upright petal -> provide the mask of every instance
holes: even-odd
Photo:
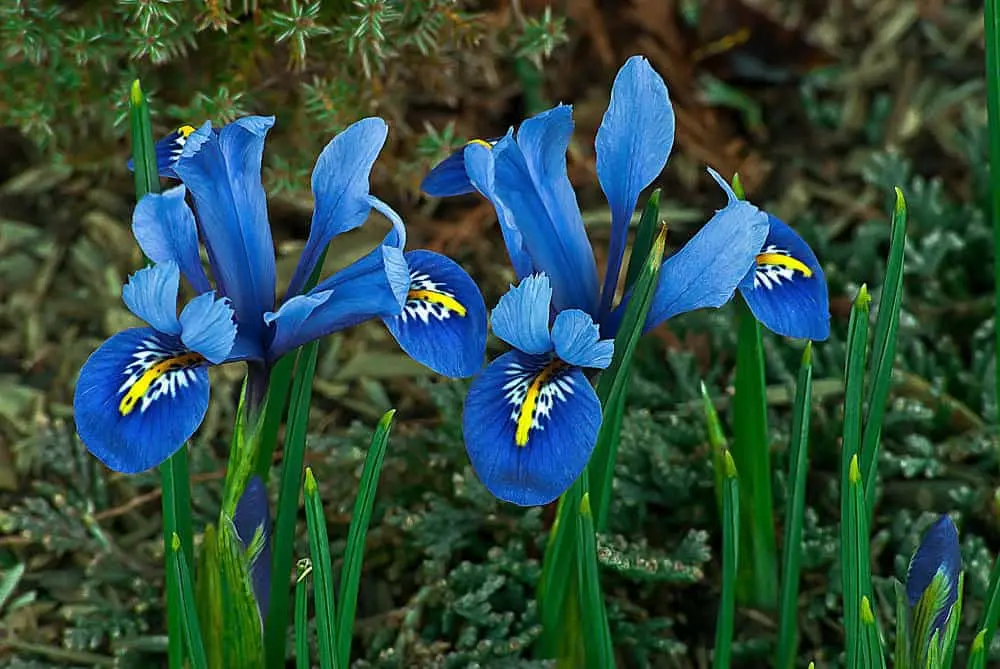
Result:
[[[233,519],[233,524],[240,541],[247,553],[251,581],[261,620],[265,620],[269,602],[272,522],[270,515],[267,491],[263,482],[257,475],[253,475],[249,480],[237,504]]]
[[[482,368],[486,342],[486,309],[481,293],[469,275],[456,263],[443,255],[423,250],[418,250],[404,254],[409,271],[409,287],[403,309],[400,315],[382,318],[389,331],[408,355],[442,375],[455,378],[470,376]]]
[[[209,380],[204,357],[185,348],[178,337],[160,334],[151,328],[135,328],[120,332],[103,343],[88,359],[81,370],[74,394],[74,416],[78,432],[87,449],[111,469],[125,473],[137,473],[157,466],[182,447],[202,422],[209,401]]]
[[[678,314],[701,308],[722,306],[730,299],[752,265],[765,240],[768,230],[767,215],[748,202],[733,199],[721,210],[683,247],[664,262],[660,272],[657,288],[646,322],[647,330]],[[624,302],[616,312],[623,312]]]
[[[179,178],[175,173],[173,168],[180,156],[187,138],[195,132],[195,128],[189,125],[182,125],[157,142],[154,147],[157,161],[157,171],[160,177],[174,179]],[[134,172],[134,160],[130,158],[127,164],[129,170]]]
[[[927,532],[910,562],[906,582],[906,590],[913,617],[912,638],[916,659],[922,661],[929,643],[935,632],[940,630],[941,634],[959,594],[958,590],[961,567],[961,559],[957,530],[948,516],[943,515]]]
[[[504,138],[495,146],[495,191],[500,200],[509,208],[514,224],[520,232],[534,267],[551,278],[553,290],[553,303],[556,309],[578,308],[593,314],[597,308],[598,286],[596,266],[592,250],[566,169],[566,152],[573,128],[571,107],[561,105],[525,121],[518,131],[516,143]]]
[[[570,487],[586,466],[595,444],[601,421],[601,407],[595,392],[581,370],[549,356],[532,356],[512,350],[495,360],[473,381],[465,401],[463,419],[463,434],[472,466],[485,486],[499,499],[523,506],[535,506],[551,502]]]
[[[149,193],[139,201],[133,214],[132,231],[139,245],[147,257],[156,263],[171,261],[177,263],[181,272],[198,294],[212,290],[200,259],[197,226],[193,213],[185,201],[186,187],[180,185],[161,194]]]
[[[181,325],[177,316],[177,304],[180,275],[177,263],[170,261],[164,263],[148,266],[133,273],[122,290],[122,298],[131,312],[161,333],[172,335],[180,335]]]
[[[219,364],[226,360],[233,346],[237,330],[237,326],[233,319],[233,311],[228,298],[216,298],[214,290],[196,297],[187,304],[180,315],[181,339],[186,348],[201,355],[212,364]]]
[[[495,178],[494,159],[492,150],[493,144],[488,145],[470,143],[464,150],[464,164],[469,179],[478,191],[493,204],[508,253],[518,279],[522,279],[534,271],[531,258],[524,245],[523,236],[514,224],[511,212],[495,194]]]
[[[579,310],[568,310],[559,313],[556,317],[552,329],[552,337],[557,357],[573,366],[588,368],[606,369],[611,363],[614,351],[614,340],[610,339],[601,340],[598,326],[588,314]]]
[[[222,294],[231,299],[239,320],[248,335],[263,332],[261,314],[273,308],[275,297],[275,257],[261,177],[261,163],[265,137],[275,118],[254,116],[239,119],[214,133],[207,123],[188,138],[175,169],[194,198],[203,240],[208,251],[214,277]]]
[[[288,298],[301,292],[323,251],[334,237],[362,225],[367,218],[371,208],[368,198],[370,172],[387,136],[387,124],[380,118],[370,117],[356,122],[333,138],[322,151],[313,170],[312,185],[315,203],[309,236],[286,294]]]
[[[541,354],[550,352],[553,347],[549,326],[552,291],[548,277],[543,274],[528,276],[518,285],[509,289],[501,298],[491,314],[491,324],[495,335],[517,349],[529,354]]]
[[[489,149],[496,144],[498,138],[493,138],[488,140],[476,139],[470,141],[439,163],[426,175],[421,184],[421,190],[433,197],[446,197],[462,195],[474,192],[474,184],[467,173],[465,151],[468,147],[477,145]]]
[[[596,137],[597,175],[612,212],[612,227],[607,268],[601,299],[601,313],[606,313],[610,308],[618,282],[630,221],[640,193],[662,172],[671,151],[674,137],[674,115],[665,83],[644,57],[632,56],[617,74],[612,90],[610,102]]]
[[[824,273],[814,253],[801,237],[779,219],[768,213],[769,230],[766,240],[751,269],[740,284],[740,291],[756,319],[774,332],[784,336],[822,341],[828,338],[830,327],[829,298]]]
[[[374,318],[382,318],[399,315],[406,299],[410,281],[408,268],[401,249],[384,244],[367,255],[320,283],[307,294],[293,297],[282,304],[277,312],[265,314],[264,321],[276,328],[268,356],[273,361],[285,353],[303,344]]]

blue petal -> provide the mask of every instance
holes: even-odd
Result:
[[[332,139],[322,151],[313,170],[312,183],[315,205],[308,239],[286,294],[290,297],[300,293],[323,251],[333,237],[363,225],[372,207],[368,201],[370,172],[387,136],[388,128],[383,119],[371,117],[356,122]]]
[[[424,250],[418,250],[404,254],[409,270],[409,290],[401,314],[383,319],[389,331],[408,355],[442,375],[455,378],[470,376],[482,368],[486,342],[486,310],[480,290],[469,276],[457,263],[442,255]]]
[[[209,382],[205,359],[198,354],[186,350],[178,337],[163,335],[150,328],[134,328],[118,333],[103,343],[88,359],[81,369],[74,396],[74,415],[78,432],[87,449],[111,469],[122,473],[137,473],[159,465],[184,445],[202,422],[209,401]]]
[[[548,277],[543,274],[528,276],[516,287],[512,287],[501,298],[491,314],[491,325],[495,335],[515,348],[528,354],[540,354],[552,351],[553,345],[549,327],[550,305],[553,293]]]
[[[189,125],[183,125],[170,133],[156,143],[154,148],[157,161],[157,171],[159,176],[165,178],[179,178],[173,169],[182,152],[186,140],[196,129]],[[134,160],[130,158],[127,164],[129,170],[134,172]]]
[[[275,297],[275,257],[261,177],[261,162],[265,138],[274,121],[274,117],[246,117],[227,125],[216,134],[207,123],[189,137],[175,169],[194,198],[203,240],[207,248],[214,277],[221,292],[230,299],[247,336],[263,332],[262,314],[273,308]]]
[[[133,214],[132,231],[139,245],[147,257],[157,264],[173,260],[197,293],[203,293],[212,289],[200,260],[197,227],[193,213],[185,201],[186,189],[181,185],[160,194],[149,193],[139,201]]]
[[[249,551],[248,559],[251,581],[261,620],[265,620],[269,602],[272,523],[270,515],[267,491],[263,482],[257,475],[253,475],[249,480],[237,504],[233,518],[234,527],[244,549]]]
[[[122,290],[122,298],[131,312],[161,333],[173,335],[178,335],[181,331],[181,325],[177,317],[177,303],[180,273],[176,263],[170,261],[149,266],[133,273]]]
[[[399,214],[386,203],[374,196],[369,195],[367,199],[371,207],[380,213],[390,221],[392,228],[383,241],[382,245],[393,246],[400,249],[405,248],[406,238],[406,231],[405,226]]]
[[[906,580],[907,597],[914,616],[914,643],[927,644],[935,631],[943,628],[958,597],[959,578],[961,570],[961,558],[957,530],[948,516],[943,516],[928,530],[910,562]]]
[[[749,202],[734,200],[721,210],[682,248],[666,260],[661,268],[656,292],[646,322],[647,330],[678,314],[701,308],[723,306],[733,295],[736,288],[752,265],[767,236],[768,228],[767,216]]]
[[[511,212],[496,195],[494,186],[495,182],[494,157],[491,148],[472,143],[465,148],[465,166],[469,178],[478,191],[493,204],[508,253],[519,280],[534,272],[531,259],[524,246],[524,241],[520,232],[514,224]]]
[[[215,292],[211,291],[193,298],[184,308],[179,318],[181,326],[181,340],[188,349],[200,354],[213,364],[219,364],[226,360],[233,346],[237,330],[237,326],[233,319],[233,311],[228,298],[216,299]]]
[[[315,339],[353,326],[370,319],[394,316],[401,312],[409,286],[409,272],[401,249],[386,245],[375,249],[367,255],[320,283],[306,295],[293,297],[282,305],[278,312],[265,314],[265,322],[277,328],[269,352],[269,359],[274,360],[290,350]]]
[[[610,339],[601,340],[599,329],[589,314],[578,310],[568,310],[559,313],[556,317],[552,329],[552,338],[557,356],[562,360],[572,365],[580,367],[606,369],[611,363],[614,351],[614,341]]]
[[[495,193],[510,210],[513,223],[520,232],[534,268],[550,276],[553,289],[553,304],[557,310],[578,308],[593,314],[597,306],[598,286],[596,266],[592,250],[566,169],[566,152],[573,128],[571,107],[561,105],[525,121],[518,131],[516,144],[505,137],[495,146]]]
[[[462,195],[474,192],[474,183],[467,172],[465,150],[471,146],[479,146],[486,150],[491,149],[498,139],[494,138],[487,140],[476,139],[467,143],[435,166],[425,177],[421,184],[421,190],[433,197],[446,197]]]
[[[830,329],[829,299],[824,273],[814,253],[800,236],[778,218],[768,214],[769,232],[756,261],[740,285],[740,291],[756,319],[773,332],[784,336],[822,341],[828,338]]]
[[[612,90],[610,102],[596,137],[597,175],[611,209],[612,227],[607,268],[602,292],[601,311],[606,312],[610,307],[618,281],[630,223],[639,195],[663,170],[672,148],[675,127],[674,116],[666,85],[644,57],[632,56],[617,74]]]
[[[601,421],[601,408],[595,392],[581,370],[547,356],[530,356],[517,351],[511,351],[496,359],[472,383],[464,405],[463,433],[471,463],[482,483],[499,499],[523,506],[541,505],[552,501],[569,488],[584,469],[594,448]]]

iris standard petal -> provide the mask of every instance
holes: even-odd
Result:
[[[601,420],[601,407],[595,392],[581,370],[549,356],[532,356],[512,350],[496,359],[473,381],[465,401],[463,416],[463,434],[471,463],[481,481],[499,499],[523,506],[541,505],[552,501],[569,488],[586,466],[595,444]]]
[[[81,369],[74,396],[74,416],[78,433],[88,450],[111,469],[122,473],[137,473],[157,466],[182,447],[202,422],[209,401],[209,382],[205,359],[199,354],[187,350],[176,336],[163,335],[150,328],[133,328],[116,334],[102,344],[88,359]]]
[[[613,85],[610,102],[596,137],[596,167],[599,181],[608,201],[612,216],[612,226],[607,267],[601,299],[601,314],[610,309],[618,281],[630,222],[640,194],[662,171],[671,152],[674,136],[674,116],[665,82],[644,57],[633,56],[620,68]]]
[[[590,315],[579,310],[569,310],[558,313],[552,326],[552,339],[557,357],[573,366],[590,368],[606,369],[611,363],[614,351],[614,341],[610,339],[601,340],[599,328]]]
[[[275,360],[286,352],[315,339],[353,326],[370,319],[397,315],[401,312],[409,287],[409,272],[401,250],[393,246],[384,245],[375,249],[367,255],[320,283],[306,295],[291,298],[275,313],[265,314],[265,321],[278,327],[268,355],[270,360]],[[326,292],[330,292],[329,296],[318,303],[306,304],[302,300],[319,298]],[[309,312],[302,316],[301,310],[307,307]],[[282,319],[287,319],[286,327],[282,328]]]
[[[271,547],[272,524],[266,487],[263,482],[257,475],[253,475],[249,480],[237,504],[233,518],[233,524],[240,542],[247,553],[250,576],[254,594],[261,620],[265,619],[269,603]]]
[[[194,198],[203,240],[208,251],[213,274],[220,292],[231,299],[239,320],[248,335],[262,332],[261,314],[273,308],[275,297],[275,257],[261,176],[261,161],[266,134],[275,121],[273,117],[252,116],[239,119],[215,133],[207,123],[188,137],[175,169]]]
[[[457,263],[442,255],[424,250],[418,250],[404,254],[409,270],[409,287],[402,311],[399,315],[382,319],[402,349],[411,357],[442,375],[455,378],[470,376],[482,368],[486,342],[486,308],[479,289],[470,277]]]
[[[200,259],[197,226],[193,213],[185,201],[186,187],[180,185],[161,194],[149,193],[138,202],[133,214],[132,231],[140,247],[148,258],[156,263],[175,261],[181,272],[197,293],[208,292],[211,288]]]
[[[157,171],[159,176],[165,178],[179,178],[173,169],[183,150],[184,145],[188,136],[195,132],[195,127],[188,125],[182,125],[157,142],[154,147],[157,163]],[[127,164],[129,170],[134,172],[134,160],[130,158]]]
[[[383,240],[383,245],[393,246],[400,249],[405,248],[406,238],[406,232],[404,223],[400,215],[385,202],[374,196],[369,195],[367,199],[371,207],[377,211],[390,221],[392,228]]]
[[[925,649],[935,631],[943,628],[958,597],[958,590],[961,567],[961,559],[957,529],[949,517],[943,514],[940,519],[927,531],[910,562],[906,580],[907,598],[913,614],[913,644],[922,644]]]
[[[465,150],[471,146],[480,146],[489,151],[499,138],[493,138],[488,140],[475,139],[468,142],[439,163],[426,175],[421,184],[421,190],[433,197],[447,197],[473,193],[476,189],[467,172]]]
[[[233,346],[237,330],[237,326],[233,319],[233,312],[230,301],[226,298],[217,299],[214,290],[193,298],[181,312],[179,319],[181,326],[181,339],[186,348],[201,355],[213,364],[219,364],[226,360]]]
[[[678,314],[701,308],[718,307],[726,303],[751,267],[768,233],[767,215],[748,202],[735,200],[717,212],[695,236],[676,253],[669,257],[662,265],[655,294],[646,322],[647,330]],[[619,319],[625,303],[617,311]]]
[[[570,106],[561,105],[523,122],[517,134],[517,141],[501,140],[495,147],[495,193],[511,212],[513,223],[520,232],[534,268],[548,275],[552,282],[554,307],[559,310],[575,307],[594,314],[598,299],[598,281],[594,256],[566,170],[566,153],[573,126]]]
[[[383,119],[372,117],[357,121],[332,139],[322,151],[312,172],[312,186],[315,202],[309,236],[286,294],[289,298],[301,292],[323,251],[334,237],[362,225],[368,217],[371,207],[368,201],[370,172],[387,136],[388,128]]]
[[[824,273],[814,253],[804,240],[787,225],[768,213],[769,231],[763,247],[757,255],[755,262],[738,288],[756,319],[773,332],[784,336],[822,341],[828,338],[830,329],[829,297]]]
[[[495,335],[515,348],[529,354],[540,354],[550,352],[553,347],[549,326],[550,308],[553,293],[548,276],[541,273],[524,278],[516,287],[512,286],[499,300],[491,315],[491,325]]]
[[[520,232],[514,224],[511,212],[495,194],[495,175],[492,145],[484,146],[483,144],[471,143],[465,148],[465,168],[469,178],[477,190],[493,204],[508,253],[518,279],[522,279],[534,271],[531,259],[524,246],[524,241]]]
[[[179,268],[176,263],[170,261],[144,267],[132,274],[122,290],[122,299],[131,312],[161,333],[172,335],[180,335],[181,325],[177,316],[177,304],[180,276]]]

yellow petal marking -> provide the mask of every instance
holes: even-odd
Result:
[[[558,372],[566,366],[561,360],[554,360],[541,369],[535,376],[529,386],[520,408],[516,424],[515,440],[516,446],[523,447],[527,445],[530,431],[532,427],[537,404],[543,387]]]
[[[775,265],[787,268],[801,272],[807,278],[811,277],[813,273],[809,267],[797,259],[788,255],[777,253],[764,253],[757,255],[756,260],[758,265]]]
[[[407,294],[407,300],[415,300],[438,304],[461,317],[466,316],[467,310],[460,302],[453,297],[437,291],[429,290],[409,290]]]
[[[182,354],[165,359],[149,367],[128,390],[121,400],[119,406],[119,413],[123,416],[129,415],[137,405],[140,399],[147,393],[153,382],[165,374],[183,369],[198,366],[206,360],[203,356],[194,352],[187,352]]]

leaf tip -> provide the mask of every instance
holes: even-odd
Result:
[[[861,476],[857,454],[853,454],[849,466],[849,479],[852,484],[858,484],[861,480]]]
[[[861,601],[860,613],[862,622],[867,625],[873,625],[875,622],[875,617],[870,600],[867,595],[863,595]]]
[[[971,648],[971,653],[976,654],[980,654],[984,652],[985,648],[986,629],[983,629],[978,632],[973,641]]]
[[[580,511],[581,515],[588,517],[592,517],[592,513],[590,501],[589,492],[583,495],[581,500],[580,507]]]
[[[737,478],[738,473],[735,462],[730,450],[726,449],[723,453],[725,474],[727,478]]]
[[[304,489],[307,495],[315,495],[317,491],[317,483],[313,473],[311,467],[306,467]]]
[[[906,213],[907,206],[903,192],[899,186],[894,187],[895,197],[895,214],[898,216]]]
[[[807,341],[806,345],[803,352],[801,364],[804,366],[808,366],[812,364],[812,341]]]
[[[140,82],[141,81],[137,78],[132,83],[130,91],[130,101],[133,106],[138,106],[144,102],[144,97]]]
[[[181,541],[178,533],[174,532],[171,537],[171,550],[176,553],[180,551],[181,547]]]
[[[733,174],[732,184],[732,188],[737,198],[741,200],[745,200],[745,192],[740,174],[737,172]]]
[[[867,284],[862,284],[855,299],[855,306],[860,309],[867,310],[869,309],[872,299],[867,287]]]

